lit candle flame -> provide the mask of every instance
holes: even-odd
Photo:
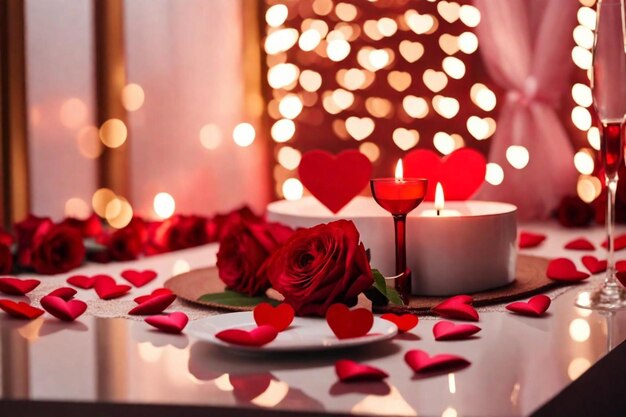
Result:
[[[436,186],[435,198],[434,203],[435,210],[437,211],[437,215],[439,215],[439,212],[444,209],[444,205],[445,201],[443,189],[440,183],[438,182]]]
[[[402,159],[400,158],[397,163],[395,171],[395,179],[398,181],[402,181],[403,179],[403,168]]]

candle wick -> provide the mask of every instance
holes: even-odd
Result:
[[[436,209],[436,212],[437,216],[440,216],[440,209]]]

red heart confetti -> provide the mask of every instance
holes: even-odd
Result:
[[[388,374],[382,370],[372,366],[357,363],[351,360],[338,360],[335,364],[335,371],[338,377],[341,382],[366,381],[379,381],[388,377]]]
[[[61,287],[54,290],[47,295],[51,296],[55,296],[63,299],[67,301],[71,299],[75,296],[77,292],[75,289],[68,287]]]
[[[359,308],[351,311],[346,305],[337,303],[330,306],[327,311],[326,316],[326,320],[329,326],[338,339],[344,339],[365,336],[373,326],[373,316],[370,310]]]
[[[395,324],[398,328],[399,332],[404,333],[416,327],[419,322],[418,316],[411,314],[397,315],[393,313],[387,313],[380,315],[381,319],[387,320]]]
[[[277,337],[278,333],[274,327],[269,325],[261,325],[249,331],[241,329],[229,329],[218,332],[215,337],[225,342],[245,346],[259,347],[271,342]]]
[[[481,330],[481,328],[472,324],[458,324],[448,321],[438,321],[433,327],[433,333],[435,340],[440,341],[465,339],[475,334]]]
[[[468,360],[460,356],[449,354],[439,354],[431,357],[425,351],[419,350],[409,350],[404,357],[405,361],[411,368],[416,373],[433,371],[437,371],[470,364]]]
[[[582,256],[582,262],[584,266],[588,269],[591,274],[597,274],[606,271],[607,267],[607,260],[599,260],[595,257],[590,255]]]
[[[40,280],[28,279],[20,279],[12,277],[2,277],[0,280],[0,292],[11,295],[24,295],[36,288],[40,284]]]
[[[26,319],[33,319],[38,317],[44,314],[44,310],[34,307],[24,302],[15,302],[11,300],[3,299],[0,302],[0,308],[4,311],[10,316],[15,318]]]
[[[304,186],[325,206],[335,214],[347,204],[365,188],[369,183],[372,171],[372,162],[361,152],[354,150],[343,151],[336,155],[320,150],[313,150],[303,154],[298,170],[299,178]]]
[[[519,248],[533,248],[538,246],[546,239],[546,235],[522,231],[519,236],[519,240],[518,244]]]
[[[146,301],[151,298],[161,295],[167,294],[171,294],[173,293],[170,289],[166,288],[158,288],[153,291],[149,294],[137,297],[133,300],[138,304],[140,304]]]
[[[595,248],[593,244],[588,240],[584,238],[579,238],[569,242],[565,245],[565,249],[576,250],[595,250]]]
[[[549,297],[545,295],[541,294],[533,297],[526,302],[520,301],[509,304],[506,307],[507,310],[520,314],[528,316],[536,317],[540,317],[546,312],[550,305],[551,301]]]
[[[71,300],[67,301],[57,296],[48,296],[43,297],[40,301],[42,307],[49,313],[60,320],[67,321],[73,321],[85,312],[87,308],[87,304],[80,300]]]
[[[141,287],[147,284],[153,280],[157,277],[157,272],[153,270],[143,270],[143,271],[128,269],[129,270],[124,270],[121,274],[122,277],[131,283],[134,287]]]
[[[168,333],[177,334],[182,332],[188,322],[188,317],[185,313],[179,312],[173,312],[166,315],[158,315],[152,316],[145,318],[145,322],[161,331]]]
[[[83,275],[76,275],[72,276],[67,279],[67,283],[76,287],[83,289],[89,289],[93,288],[98,280],[104,277],[108,278],[113,279],[113,278],[107,275],[101,274],[90,277]]]
[[[614,239],[614,250],[617,251],[621,250],[625,248],[626,248],[626,234],[621,234],[623,235],[616,236]],[[606,249],[608,246],[608,241],[606,240],[602,243],[602,247]]]
[[[124,295],[130,291],[131,286],[127,285],[118,285],[113,278],[106,276],[102,276],[97,279],[95,286],[95,290],[99,297],[104,300],[108,300],[118,298]]]
[[[258,326],[267,325],[273,326],[277,332],[281,332],[288,328],[294,319],[295,313],[293,307],[286,303],[279,304],[278,306],[274,307],[268,303],[260,303],[254,308],[253,312],[254,320]]]
[[[621,260],[616,262],[615,267],[617,271],[626,271],[626,260]]]
[[[551,260],[547,268],[546,274],[548,278],[559,281],[570,282],[575,282],[583,280],[589,277],[590,275],[584,272],[577,270],[575,264],[570,260],[566,258],[558,258]]]
[[[458,295],[447,299],[432,308],[432,311],[438,315],[445,318],[475,321],[479,321],[479,314],[471,305],[473,298],[468,295]]]
[[[626,287],[626,271],[617,271],[615,275],[616,277],[622,285]]]
[[[161,313],[175,301],[177,295],[171,294],[162,294],[150,298],[131,309],[128,313],[130,315],[152,315]]]

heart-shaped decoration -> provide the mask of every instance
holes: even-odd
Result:
[[[129,315],[149,315],[158,314],[162,312],[174,302],[177,296],[173,294],[163,294],[154,296],[137,305],[128,312]]]
[[[412,329],[418,325],[419,321],[418,316],[411,314],[397,315],[393,313],[386,313],[380,316],[383,319],[391,322],[395,324],[398,328],[399,332],[404,333]]]
[[[440,341],[465,339],[475,334],[481,330],[481,328],[472,324],[458,324],[448,321],[438,321],[433,327],[433,333],[435,340]]]
[[[506,309],[513,312],[527,316],[538,317],[544,314],[550,306],[551,302],[550,298],[545,295],[541,294],[533,297],[526,302],[519,301],[507,305]]]
[[[606,271],[607,267],[607,260],[599,260],[595,257],[590,255],[582,256],[582,262],[584,266],[588,269],[591,274],[595,274],[600,273]]]
[[[157,272],[153,270],[143,270],[143,271],[128,269],[129,270],[124,270],[121,274],[122,277],[131,283],[134,287],[141,287],[147,284],[153,280],[157,277]]]
[[[425,351],[419,350],[409,350],[404,357],[405,361],[415,373],[434,371],[439,371],[462,366],[468,365],[471,363],[466,359],[457,355],[447,354],[441,354],[430,357]]]
[[[490,127],[488,119],[475,116],[470,116],[466,122],[466,126],[469,132],[475,139],[480,140],[484,140],[490,136]]]
[[[51,296],[55,296],[67,301],[71,299],[75,296],[77,292],[75,289],[68,287],[61,287],[54,290],[48,294],[47,295]]]
[[[107,278],[114,279],[108,275],[99,274],[90,277],[83,275],[76,275],[72,276],[67,279],[67,283],[73,286],[83,289],[90,289],[94,287],[97,281],[101,278]]]
[[[452,97],[448,97],[439,95],[434,96],[432,101],[433,107],[438,114],[445,118],[450,119],[457,115],[460,109],[459,101]]]
[[[272,326],[267,325],[263,325],[248,331],[241,329],[229,329],[218,332],[215,337],[225,342],[238,345],[259,347],[271,342],[277,337],[278,333],[276,329]]]
[[[621,250],[625,248],[626,248],[626,234],[621,234],[623,235],[619,235],[614,238],[614,250],[617,251]],[[606,240],[602,243],[602,247],[606,249],[608,247],[608,243]]]
[[[407,72],[397,71],[391,71],[387,77],[388,82],[392,88],[399,92],[401,92],[405,90],[411,85],[412,79],[411,75]]]
[[[329,326],[338,339],[344,339],[365,336],[373,326],[373,316],[370,310],[359,308],[351,311],[346,305],[337,303],[330,306],[327,311],[326,316],[326,320]]]
[[[472,196],[483,183],[486,171],[486,161],[482,154],[469,148],[461,148],[442,158],[431,150],[419,149],[409,152],[404,159],[405,177],[427,178],[429,184],[425,200],[434,201],[436,183],[441,182],[447,201],[466,200]]]
[[[459,51],[459,41],[458,37],[445,33],[439,37],[438,43],[441,49],[448,55],[453,55]]]
[[[137,297],[134,300],[135,303],[140,304],[146,301],[151,298],[162,295],[169,294],[173,294],[173,292],[167,288],[157,288],[149,294]]]
[[[42,307],[49,313],[60,320],[67,321],[73,321],[84,313],[87,308],[87,304],[80,300],[72,300],[66,301],[59,297],[47,295],[43,297],[40,301]]]
[[[411,117],[416,118],[424,118],[428,114],[429,110],[428,104],[424,98],[410,95],[404,97],[402,103],[404,111]]]
[[[32,319],[36,318],[40,316],[44,313],[44,310],[34,307],[24,302],[15,302],[11,300],[3,299],[0,302],[0,308],[10,316],[15,318],[26,319]]]
[[[435,93],[437,93],[444,89],[447,85],[448,79],[445,73],[441,71],[437,71],[432,69],[427,69],[423,74],[422,78],[424,83],[428,89]]]
[[[253,316],[257,326],[269,325],[274,327],[278,333],[287,329],[293,321],[295,314],[293,307],[286,303],[279,304],[278,306],[274,307],[268,303],[260,303],[253,309]]]
[[[626,286],[626,271],[617,271],[615,275],[616,277],[623,286]]]
[[[412,42],[408,40],[402,40],[399,45],[399,49],[400,53],[404,59],[410,63],[413,63],[420,59],[424,53],[424,48],[422,44],[418,42]]]
[[[373,131],[375,127],[374,121],[371,118],[367,117],[360,118],[355,116],[351,116],[346,120],[345,125],[347,131],[355,140],[360,141],[364,139],[370,135]]]
[[[584,238],[578,238],[569,242],[565,245],[565,249],[576,250],[595,250],[595,248],[593,244],[588,240]]]
[[[104,300],[108,300],[118,298],[124,295],[130,291],[131,286],[127,285],[118,285],[113,278],[106,276],[102,276],[97,279],[95,286],[95,290],[97,294],[100,298]]]
[[[615,267],[617,271],[626,271],[626,260],[621,260],[616,262]]]
[[[173,312],[166,315],[157,315],[148,317],[144,319],[145,322],[159,330],[168,333],[177,334],[182,332],[188,322],[188,317],[185,313],[179,312]]]
[[[413,10],[409,10],[405,15],[405,20],[410,29],[417,34],[424,34],[431,30],[435,23],[434,19],[431,15],[425,14],[423,15]]]
[[[531,248],[535,247],[539,245],[546,239],[546,235],[522,231],[519,236],[519,240],[518,244],[519,248]]]
[[[299,176],[302,183],[321,203],[334,213],[336,213],[364,189],[369,183],[372,171],[372,165],[369,159],[363,154],[354,150],[343,151],[336,156],[324,151],[314,150],[304,154],[298,169]]]
[[[2,277],[0,280],[0,292],[11,295],[24,295],[36,288],[40,284],[40,280],[30,279],[20,279],[12,277]]]
[[[434,312],[438,315],[445,318],[475,321],[479,321],[479,314],[472,306],[473,298],[468,295],[457,295],[443,301],[431,309]]]
[[[590,275],[584,272],[577,270],[575,264],[570,260],[566,258],[558,258],[550,261],[547,268],[546,275],[548,278],[559,281],[570,282],[575,282],[583,280],[589,277]]]
[[[401,149],[405,151],[413,147],[418,144],[419,138],[419,133],[415,130],[411,130],[403,128],[398,128],[393,131],[392,137],[395,144]]]
[[[459,19],[460,6],[458,3],[443,1],[439,1],[437,5],[437,10],[444,20],[445,20],[449,23],[452,23]]]
[[[388,377],[387,373],[380,369],[372,366],[361,364],[351,360],[338,360],[335,364],[335,370],[338,377],[341,382],[366,381],[379,381]]]

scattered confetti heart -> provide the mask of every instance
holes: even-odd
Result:
[[[74,320],[85,312],[87,308],[87,304],[80,300],[72,300],[68,301],[56,296],[48,296],[43,297],[40,301],[42,307],[49,313],[60,320],[67,321],[72,321]]]
[[[438,321],[433,327],[433,333],[435,340],[439,341],[452,340],[458,340],[465,339],[475,334],[481,330],[481,328],[472,324],[458,324],[448,321]]]
[[[616,273],[616,277],[620,282],[623,286],[626,286],[626,271],[619,271],[617,272]]]
[[[176,334],[182,332],[188,322],[188,317],[185,313],[179,312],[173,312],[166,315],[158,315],[152,316],[145,318],[145,322],[163,332]]]
[[[584,238],[579,238],[569,242],[565,245],[565,249],[576,250],[595,250],[595,248],[593,244],[588,240]]]
[[[525,232],[521,231],[519,238],[519,248],[532,248],[536,247],[542,243],[546,239],[546,235],[533,233],[529,232]]]
[[[133,300],[138,304],[140,304],[146,301],[151,298],[161,295],[168,294],[172,294],[171,290],[167,288],[158,288],[153,291],[149,294],[137,297]]]
[[[254,320],[258,326],[267,325],[273,326],[277,332],[281,332],[289,327],[293,320],[295,315],[293,307],[287,303],[283,303],[275,307],[274,307],[268,303],[261,303],[255,307],[253,311]]]
[[[479,314],[471,305],[473,298],[467,295],[458,295],[447,299],[432,308],[432,311],[438,315],[445,318],[475,321],[479,321]]]
[[[387,373],[375,367],[358,363],[351,360],[338,360],[335,364],[335,370],[338,377],[342,382],[363,381],[378,381],[388,377]]]
[[[130,315],[151,315],[158,314],[162,312],[175,301],[177,295],[171,294],[162,294],[150,298],[139,304],[133,308],[127,313]]]
[[[588,269],[591,274],[595,274],[600,273],[606,271],[607,267],[607,260],[599,260],[595,257],[590,255],[582,256],[582,262],[584,266]]]
[[[114,279],[108,275],[101,274],[90,277],[83,275],[76,275],[72,276],[67,279],[67,283],[76,287],[83,289],[89,289],[93,288],[98,280],[104,277],[109,277],[107,278]]]
[[[399,332],[403,333],[408,331],[412,329],[417,326],[419,320],[418,316],[411,314],[398,315],[391,313],[386,313],[380,316],[382,319],[387,320],[395,324],[398,328]]]
[[[412,369],[416,373],[432,371],[438,371],[461,366],[468,365],[471,363],[466,359],[457,355],[447,354],[441,354],[430,357],[425,351],[419,350],[411,350],[406,353],[404,358],[406,362]]]
[[[40,280],[28,279],[20,279],[12,277],[4,277],[0,279],[0,292],[11,295],[24,295],[36,288],[40,284]]]
[[[617,271],[626,271],[626,260],[621,260],[616,262],[615,267]]]
[[[132,286],[126,285],[118,285],[113,278],[109,277],[100,277],[96,282],[95,286],[95,290],[99,297],[104,300],[108,300],[118,298],[124,295],[129,292]]]
[[[263,325],[248,331],[241,329],[229,329],[218,332],[215,337],[225,342],[238,345],[260,347],[274,340],[278,334],[277,330],[273,326],[267,325]]]
[[[77,292],[75,289],[68,287],[61,287],[54,290],[47,295],[51,296],[55,296],[67,301],[71,299],[75,296]]]
[[[529,316],[538,317],[544,314],[550,306],[551,302],[550,298],[545,295],[541,294],[535,296],[531,298],[526,302],[520,301],[509,304],[506,307],[507,310],[520,314]]]
[[[616,236],[614,239],[614,250],[617,251],[626,248],[626,234],[621,234],[623,235]],[[608,241],[606,240],[602,243],[602,247],[606,249],[608,246]]]
[[[122,277],[131,283],[134,287],[141,287],[147,284],[153,280],[157,277],[157,272],[153,270],[143,270],[143,271],[128,269],[129,270],[124,270],[121,274]]]
[[[575,264],[570,260],[566,258],[558,258],[551,260],[547,268],[546,274],[548,278],[559,281],[570,282],[575,282],[583,280],[589,277],[590,275],[584,272],[577,270]]]
[[[337,303],[330,306],[327,311],[326,316],[326,320],[329,326],[338,339],[344,339],[365,336],[369,331],[373,324],[373,316],[370,310],[359,308],[351,311],[346,305]]]
[[[4,299],[0,301],[0,308],[12,317],[24,319],[32,319],[36,318],[40,316],[44,313],[44,310],[34,307],[24,302],[15,302],[11,300]]]

